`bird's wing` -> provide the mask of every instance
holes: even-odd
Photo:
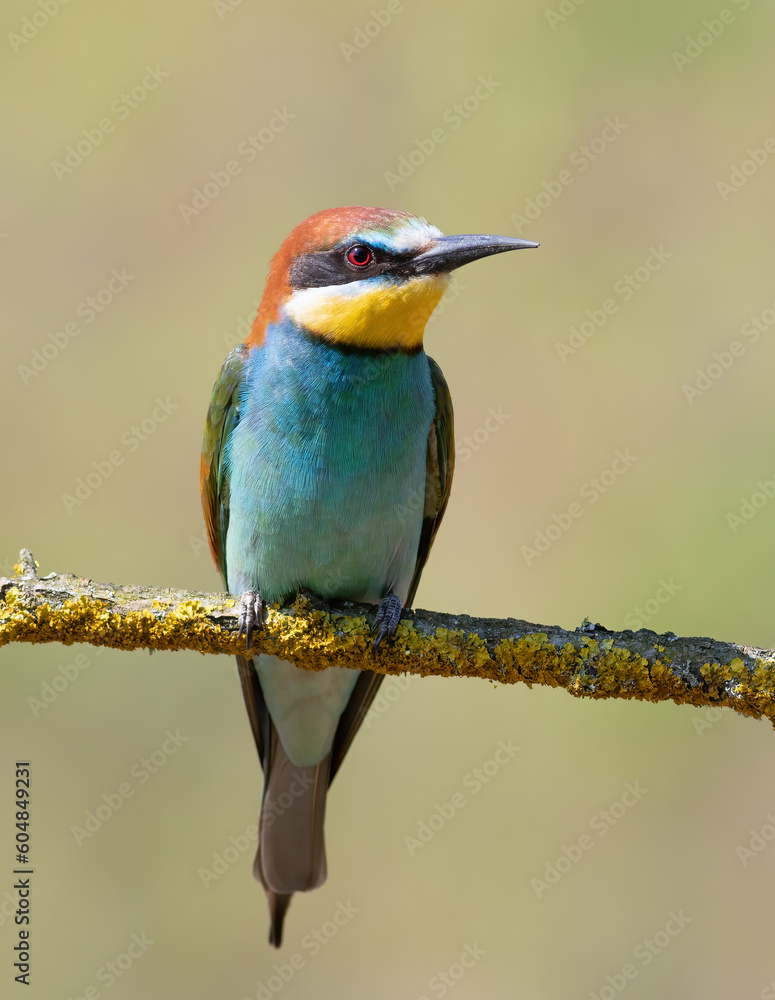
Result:
[[[228,441],[239,420],[239,387],[244,373],[247,349],[242,345],[230,352],[223,364],[213,390],[206,419],[200,467],[200,493],[209,544],[214,560],[228,590],[225,548],[228,523],[230,490],[228,465],[226,455]]]
[[[200,493],[209,544],[214,561],[228,590],[227,570],[225,550],[230,501],[229,467],[226,453],[229,439],[239,421],[239,389],[244,373],[247,350],[243,344],[227,355],[214,387],[206,419],[200,469]],[[252,660],[237,655],[241,684],[251,726],[262,765],[264,761],[264,749],[268,744],[268,714]]]
[[[426,480],[423,519],[415,569],[408,594],[407,606],[411,606],[419,583],[420,577],[442,518],[450,495],[455,455],[453,410],[449,388],[439,366],[432,358],[428,358],[435,401],[435,413],[429,434],[426,459]],[[332,781],[385,676],[363,669],[338,724],[333,745],[330,777]]]
[[[426,483],[423,520],[415,570],[408,593],[407,606],[412,606],[423,569],[449,500],[454,469],[455,452],[453,408],[448,385],[439,366],[432,358],[428,358],[435,400],[435,413],[429,436],[426,463]]]

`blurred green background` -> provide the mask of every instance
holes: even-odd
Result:
[[[417,597],[421,607],[576,626],[587,616],[614,629],[635,625],[775,647],[772,580],[775,499],[736,524],[742,504],[775,476],[771,438],[775,337],[772,7],[761,3],[680,2],[421,3],[176,3],[30,0],[4,8],[0,97],[4,127],[0,228],[3,304],[2,573],[28,545],[42,568],[120,582],[218,589],[203,537],[197,478],[202,423],[216,372],[254,315],[270,257],[290,228],[317,209],[346,204],[386,205],[423,215],[447,232],[494,232],[541,240],[541,249],[466,267],[425,341],[452,387],[461,450],[452,501]],[[329,878],[322,890],[294,899],[281,953],[269,949],[264,894],[250,875],[261,778],[233,666],[229,659],[53,646],[2,650],[3,843],[10,842],[11,764],[32,760],[33,998],[284,998],[533,998],[775,995],[772,943],[775,738],[768,723],[670,705],[577,702],[563,692],[448,680],[392,681],[331,791],[327,818]],[[2,981],[12,983],[11,857],[6,849],[0,874]],[[414,855],[405,841],[458,791],[467,803]],[[535,559],[523,550],[575,501],[584,515]],[[79,844],[73,831],[126,781],[131,791],[118,811]],[[475,793],[470,775],[509,740],[522,749]],[[154,942],[126,965],[131,936]],[[606,476],[618,451],[631,456],[625,472]],[[486,430],[490,407],[502,416],[496,431]],[[561,857],[556,884],[539,887]],[[94,473],[117,450],[110,476]]]

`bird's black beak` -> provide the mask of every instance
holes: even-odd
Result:
[[[468,263],[484,257],[513,250],[539,247],[538,243],[515,238],[478,234],[468,234],[439,237],[429,249],[423,251],[402,266],[402,270],[413,275],[427,275],[448,272]]]

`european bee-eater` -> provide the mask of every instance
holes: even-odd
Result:
[[[410,606],[450,494],[454,457],[453,414],[448,387],[437,364],[423,350],[423,330],[454,269],[484,256],[539,245],[516,238],[481,235],[445,236],[422,218],[386,209],[349,207],[318,212],[294,229],[274,256],[258,313],[246,341],[227,356],[215,385],[206,420],[201,468],[202,501],[212,555],[229,592],[240,595],[240,623],[250,653],[253,630],[262,626],[265,602],[285,601],[302,587],[328,599],[348,599],[377,605],[376,644],[395,631],[403,607]],[[311,673],[270,655],[237,656],[244,697],[265,778],[254,872],[266,891],[270,912],[270,943],[280,946],[284,916],[293,893],[319,887],[326,877],[323,823],[327,791],[381,682],[381,674],[335,667]]]

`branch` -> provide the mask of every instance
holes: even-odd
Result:
[[[564,688],[576,697],[633,699],[730,708],[742,714],[775,722],[775,652],[703,638],[682,638],[670,633],[659,635],[649,630],[614,632],[587,622],[573,632],[514,619],[488,619],[423,611],[405,612],[394,639],[373,652],[370,633],[375,607],[342,601],[326,603],[309,594],[300,594],[292,605],[270,608],[266,626],[254,636],[254,651],[273,654],[314,671],[333,665],[370,669],[381,673],[476,677],[506,683],[540,684]],[[64,573],[38,577],[35,562],[29,550],[22,550],[14,578],[0,578],[0,646],[15,642],[87,643],[121,649],[182,650],[228,654],[245,653],[244,637],[239,639],[235,598],[227,595],[98,583]]]

